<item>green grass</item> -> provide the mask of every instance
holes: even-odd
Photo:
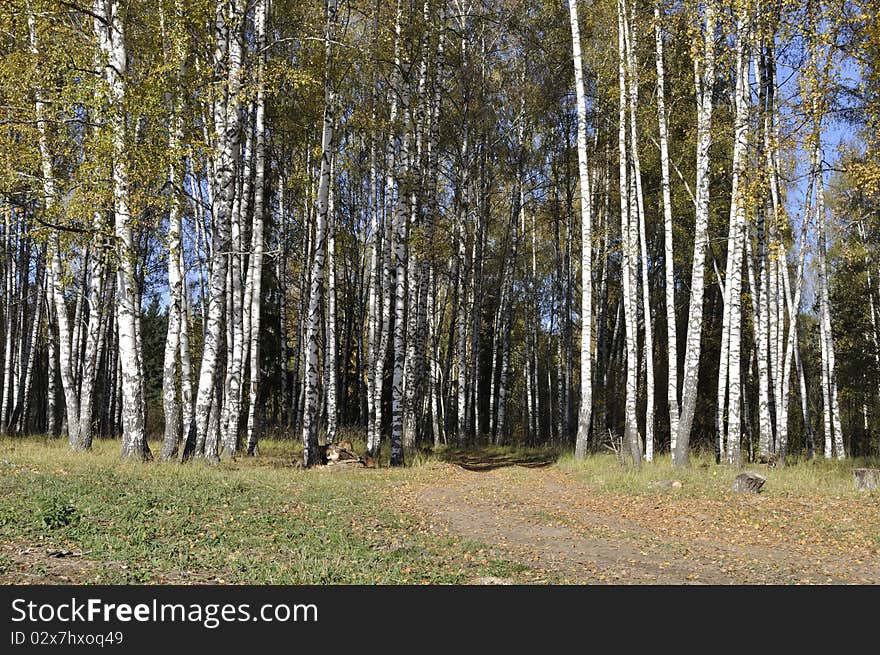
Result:
[[[98,441],[91,453],[76,456],[63,441],[35,438],[0,439],[0,541],[8,547],[0,558],[0,574],[15,575],[12,550],[60,548],[79,549],[91,563],[74,582],[103,583],[224,582],[262,584],[344,583],[349,584],[464,583],[482,576],[510,577],[525,582],[526,567],[480,553],[482,546],[455,537],[431,534],[417,517],[408,515],[393,503],[395,488],[429,472],[420,467],[343,472],[303,471],[291,466],[298,454],[289,442],[261,442],[261,456],[208,466],[200,463],[132,463],[120,461],[118,442]]]

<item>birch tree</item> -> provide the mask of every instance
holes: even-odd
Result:
[[[681,408],[672,462],[679,467],[687,465],[691,428],[697,400],[703,312],[704,278],[705,255],[708,241],[710,154],[709,152],[712,142],[713,89],[715,78],[715,48],[716,8],[714,0],[708,0],[701,19],[702,35],[702,48],[699,56],[694,59],[694,75],[697,104],[696,193],[696,214],[690,300],[689,307],[681,401]]]
[[[217,361],[223,333],[223,319],[225,300],[227,264],[227,253],[230,243],[230,228],[236,191],[236,178],[240,133],[240,76],[242,61],[241,33],[244,17],[244,0],[220,0],[216,6],[215,23],[216,41],[214,45],[213,64],[219,84],[212,107],[213,125],[215,131],[213,156],[212,257],[202,357],[193,420],[182,455],[184,460],[194,453],[213,461],[217,458],[214,452],[205,452],[205,445],[209,440],[209,428],[212,410],[219,410],[219,398],[215,397],[217,374]]]
[[[727,404],[726,451],[724,440],[724,426],[719,425],[718,444],[719,457],[724,454],[728,463],[738,465],[741,455],[741,405],[740,362],[742,317],[741,312],[741,295],[745,224],[746,203],[744,174],[746,151],[748,144],[749,92],[748,16],[745,7],[740,7],[736,19],[735,72],[735,99],[734,142],[732,180],[732,195],[728,236],[728,262],[725,280],[723,329],[727,333],[723,336],[719,377],[719,411]]]
[[[635,258],[637,250],[637,219],[633,220],[632,193],[635,184],[631,179],[627,141],[628,91],[626,41],[626,29],[627,13],[625,0],[618,0],[617,6],[618,22],[618,61],[619,103],[618,128],[620,211],[622,265],[622,298],[626,336],[626,386],[624,439],[629,448],[634,466],[639,467],[642,457],[642,449],[636,414],[638,368],[636,310],[638,284],[635,269]]]
[[[310,467],[319,462],[317,413],[318,401],[317,387],[319,376],[318,365],[318,345],[320,322],[320,305],[323,292],[323,283],[326,249],[328,206],[331,164],[334,141],[335,101],[330,74],[333,35],[337,8],[334,0],[329,0],[326,7],[325,56],[325,69],[324,88],[325,100],[321,148],[321,157],[317,198],[317,218],[313,259],[311,263],[311,275],[305,344],[306,356],[305,402],[302,433],[304,466]]]
[[[178,187],[182,182],[182,162],[176,158],[183,136],[183,125],[180,102],[180,86],[185,58],[184,34],[180,23],[183,19],[182,8],[179,1],[174,4],[174,18],[167,28],[171,33],[171,39],[175,72],[175,83],[172,88],[171,127],[169,131],[169,150],[174,158],[168,169],[168,184],[170,195],[168,223],[168,284],[169,288],[168,325],[164,355],[163,380],[163,405],[165,421],[165,431],[161,456],[164,461],[177,456],[181,435],[181,406],[179,401],[177,363],[182,354],[182,324],[186,319],[184,308],[184,278],[182,264],[182,203]]]
[[[261,378],[260,339],[263,288],[262,279],[264,243],[266,156],[265,115],[266,95],[264,81],[266,34],[269,4],[269,0],[258,0],[255,9],[255,43],[258,54],[257,93],[255,104],[255,166],[253,216],[251,242],[251,257],[248,273],[248,295],[250,302],[249,358],[250,362],[247,431],[247,455],[255,455],[259,439],[260,419],[259,397]],[[279,194],[279,221],[283,221],[283,197],[284,189],[282,184]],[[333,266],[331,261],[330,271],[332,276]]]
[[[661,2],[657,1],[654,6],[655,58],[657,77],[657,105],[661,174],[661,182],[664,225],[664,280],[667,335],[667,389],[670,435],[670,450],[675,453],[680,408],[678,396],[677,320],[675,297],[674,248],[670,173],[667,117],[665,95],[665,74],[663,20]]]
[[[581,196],[581,345],[581,397],[575,451],[575,458],[582,459],[585,455],[588,443],[592,408],[592,215],[591,211],[592,207],[587,150],[587,126],[586,105],[580,37],[577,8],[577,0],[569,0],[569,5],[573,47],[573,58],[577,107],[577,129],[578,171]]]
[[[64,395],[68,429],[68,439],[71,449],[75,451],[88,450],[90,445],[79,440],[79,400],[76,393],[70,348],[70,332],[68,312],[62,289],[63,274],[62,270],[59,235],[57,231],[50,235],[47,251],[47,282],[56,318],[58,338],[58,356],[57,363]],[[42,91],[38,88],[35,103],[35,113],[38,135],[42,180],[43,202],[46,213],[51,217],[57,210],[57,198],[45,104]],[[50,340],[50,395],[48,429],[54,435],[54,366],[54,347]],[[32,11],[28,16],[30,50],[34,54],[39,54],[39,44],[36,31],[36,19]]]

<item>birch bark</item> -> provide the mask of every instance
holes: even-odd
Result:
[[[641,466],[642,449],[636,414],[638,365],[637,342],[637,283],[634,258],[638,247],[636,222],[632,215],[631,198],[633,181],[630,177],[627,138],[627,101],[628,97],[627,82],[626,34],[625,23],[627,14],[625,0],[618,0],[617,7],[618,29],[618,70],[619,92],[618,134],[622,265],[622,286],[626,339],[626,395],[625,400],[624,439],[630,451],[634,467]]]
[[[409,194],[405,182],[408,176],[410,131],[407,126],[398,127],[392,119],[391,164],[385,190],[393,192],[393,184],[396,179],[397,191],[390,234],[391,238],[392,262],[394,270],[394,301],[393,364],[391,398],[390,463],[393,467],[404,465],[403,440],[403,430],[404,374],[406,347],[406,250],[408,207],[407,201]],[[393,89],[393,120],[398,117],[397,104],[399,98],[401,114],[405,114],[409,96],[402,76],[401,61],[402,1],[396,5]],[[397,135],[402,128],[402,136]]]
[[[677,324],[675,300],[674,255],[674,242],[669,161],[668,132],[665,98],[665,76],[663,22],[661,14],[661,5],[659,1],[654,5],[655,51],[657,78],[657,103],[661,172],[661,180],[664,226],[664,278],[667,333],[667,392],[671,445],[671,451],[675,452],[679,417],[677,334]]]
[[[728,245],[729,273],[726,283],[727,296],[725,305],[729,317],[728,356],[727,366],[729,371],[727,441],[726,455],[728,464],[739,465],[741,458],[741,365],[740,361],[742,316],[741,311],[741,293],[743,244],[745,237],[745,204],[744,181],[746,152],[748,145],[749,94],[748,17],[744,9],[740,9],[737,18],[735,107],[735,129],[733,161],[732,197]]]
[[[152,458],[146,439],[144,420],[143,374],[139,333],[140,311],[140,295],[135,271],[137,254],[134,241],[130,206],[127,155],[125,143],[125,78],[127,59],[125,35],[118,2],[114,0],[96,0],[94,25],[100,49],[105,60],[103,73],[109,100],[108,121],[111,132],[113,167],[112,179],[117,263],[117,295],[116,302],[119,356],[121,369],[122,413],[122,457],[147,460]]]
[[[172,33],[171,42],[176,70],[172,92],[169,138],[169,149],[172,159],[168,172],[168,186],[170,193],[168,224],[168,271],[169,301],[167,313],[168,320],[163,367],[163,405],[165,428],[162,450],[160,456],[162,460],[172,459],[177,455],[181,438],[181,404],[178,396],[179,392],[177,368],[178,359],[181,354],[181,335],[184,316],[183,305],[184,284],[182,262],[182,202],[178,188],[182,183],[182,164],[177,153],[182,139],[183,123],[180,113],[180,86],[185,58],[183,38],[180,22],[183,18],[180,0],[175,0],[174,19],[167,29]]]
[[[260,343],[262,299],[262,275],[264,248],[265,192],[266,145],[265,138],[265,96],[264,81],[266,28],[269,0],[258,0],[255,10],[255,33],[258,56],[258,87],[255,105],[255,166],[253,214],[251,244],[251,260],[249,266],[250,327],[249,356],[250,363],[247,430],[247,454],[252,456],[256,454],[259,438],[262,412],[258,402],[261,378]],[[283,198],[284,188],[282,183],[279,192],[279,221],[283,221]],[[286,342],[286,335],[282,330],[281,337]],[[287,293],[282,282],[282,295]],[[283,361],[286,371],[286,356]],[[331,263],[331,275],[334,268]]]
[[[69,445],[73,451],[88,450],[79,440],[79,400],[76,393],[72,364],[68,312],[62,289],[63,275],[59,240],[57,230],[50,234],[47,249],[47,273],[48,291],[55,313],[57,325],[58,365],[65,402]],[[57,195],[45,111],[45,102],[39,89],[36,94],[35,109],[39,145],[45,212],[51,216],[57,211]],[[30,48],[33,55],[38,53],[38,45],[35,16],[31,10],[28,17]],[[50,399],[48,406],[48,433],[55,434],[55,389],[50,387]],[[54,349],[50,340],[49,374],[50,386],[54,388]]]
[[[697,104],[696,197],[696,215],[691,286],[682,387],[682,401],[675,449],[673,453],[673,465],[686,466],[688,462],[690,433],[696,406],[700,356],[703,309],[705,255],[708,243],[710,155],[709,151],[712,143],[713,88],[715,79],[715,47],[716,7],[715,0],[708,0],[702,20],[703,39],[701,56],[694,61],[694,74]]]
[[[201,365],[193,419],[182,455],[183,461],[199,450],[195,444],[204,444],[214,440],[216,433],[212,428],[212,403],[219,407],[220,399],[214,388],[219,373],[217,364],[224,334],[223,325],[230,231],[236,188],[236,171],[239,156],[240,126],[240,98],[242,51],[240,35],[244,18],[244,0],[221,0],[217,6],[215,21],[216,38],[213,61],[220,88],[212,108],[215,139],[213,152],[212,235],[211,266]],[[205,455],[210,462],[217,459],[212,451]]]
[[[648,272],[647,238],[645,224],[644,200],[638,144],[637,117],[636,109],[638,104],[639,86],[638,72],[635,52],[637,48],[636,35],[635,7],[633,3],[630,10],[630,20],[624,14],[624,22],[629,100],[631,151],[632,169],[635,193],[635,214],[634,227],[637,233],[641,267],[642,299],[642,308],[644,320],[644,357],[646,380],[645,459],[650,462],[654,455],[654,417],[655,413],[654,392],[653,341],[652,318]]]
[[[576,0],[569,0],[570,19],[573,47],[573,59],[577,105],[577,129],[578,171],[581,199],[580,203],[581,221],[581,344],[580,351],[581,371],[580,376],[581,394],[575,450],[575,459],[581,459],[585,457],[588,444],[592,410],[592,210],[592,204],[587,146],[587,123],[585,89],[579,27]]]
[[[337,9],[335,0],[329,0],[326,10],[327,19],[325,35],[325,50],[326,62],[324,86],[325,101],[322,134],[322,151],[317,198],[317,218],[313,259],[311,263],[311,280],[308,310],[306,322],[305,399],[302,434],[304,466],[309,467],[319,463],[318,442],[318,382],[319,378],[318,347],[320,328],[320,305],[323,292],[323,281],[326,252],[328,205],[332,154],[334,145],[335,99],[331,83],[330,71],[332,51],[332,43]]]

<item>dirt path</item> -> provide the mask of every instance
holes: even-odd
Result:
[[[880,583],[880,557],[869,550],[842,549],[837,541],[816,538],[791,540],[792,525],[788,522],[781,533],[768,524],[764,529],[747,521],[750,507],[777,517],[788,510],[776,499],[754,496],[737,496],[728,502],[684,500],[667,491],[633,496],[600,494],[555,467],[542,468],[508,467],[476,472],[445,464],[441,481],[412,489],[408,495],[414,509],[426,515],[434,530],[449,531],[485,544],[497,555],[513,559],[548,574],[549,579],[579,584],[813,584]],[[790,509],[796,521],[798,508]]]

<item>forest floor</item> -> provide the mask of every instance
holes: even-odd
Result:
[[[880,493],[854,491],[850,462],[814,462],[776,469],[757,469],[768,478],[762,494],[736,494],[729,488],[736,471],[698,458],[688,470],[673,470],[665,457],[637,471],[619,464],[612,454],[598,454],[581,463],[546,451],[490,449],[412,457],[415,464],[404,469],[323,468],[307,472],[295,467],[290,442],[265,442],[259,458],[241,458],[214,466],[121,462],[117,442],[97,441],[92,454],[72,455],[61,440],[0,439],[0,584],[105,583],[452,584],[880,584]]]
[[[516,560],[536,570],[538,576],[554,577],[576,584],[878,584],[880,579],[880,498],[876,492],[868,494],[834,488],[832,496],[823,492],[819,483],[808,496],[773,488],[777,470],[761,471],[767,478],[767,491],[757,495],[729,491],[735,472],[720,466],[712,477],[714,490],[698,482],[707,472],[690,473],[679,488],[655,489],[649,483],[660,478],[656,473],[616,471],[614,465],[587,470],[570,460],[544,468],[516,465],[480,470],[446,464],[439,483],[413,486],[405,497],[414,510],[429,515],[432,528],[483,542],[490,555]],[[826,473],[833,467],[820,467]]]

